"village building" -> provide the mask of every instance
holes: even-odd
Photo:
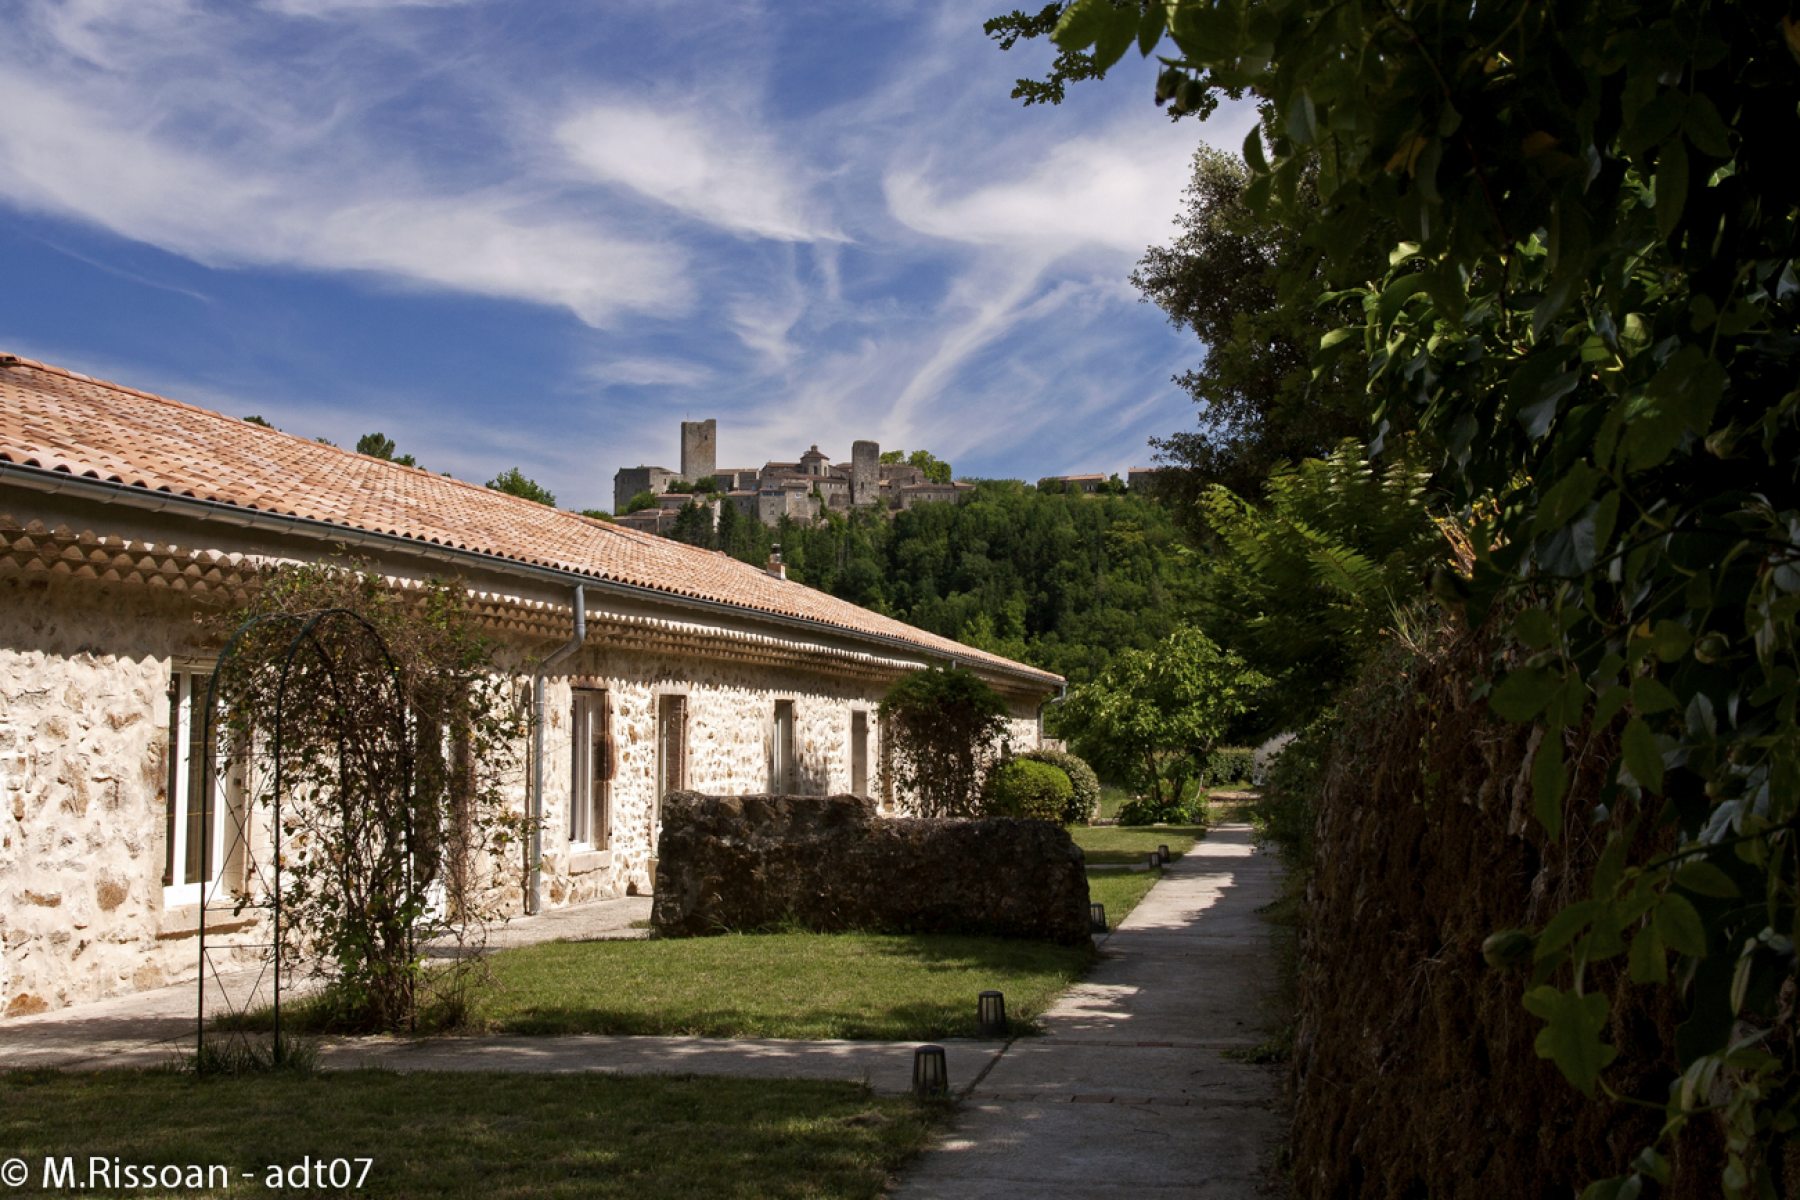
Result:
[[[716,468],[716,420],[681,423],[681,470],[645,465],[620,469],[615,475],[614,512],[632,527],[666,535],[673,527],[672,518],[641,516],[648,508],[626,513],[633,501],[647,493],[656,506],[678,508],[697,499],[696,488],[708,488],[734,505],[739,513],[772,527],[784,519],[815,522],[828,512],[844,514],[858,508],[901,510],[923,503],[960,502],[974,491],[974,484],[928,482],[923,469],[908,463],[881,463],[879,444],[864,439],[853,443],[851,461],[834,463],[815,443],[795,461],[769,461],[760,468]]]
[[[1038,482],[1037,486],[1040,491],[1050,491],[1085,494],[1098,494],[1104,489],[1108,481],[1108,476],[1098,473],[1075,474],[1043,477]]]
[[[669,790],[880,794],[882,739],[876,705],[898,677],[923,665],[956,663],[977,673],[1004,697],[1015,744],[1039,744],[1042,707],[1060,688],[1060,677],[911,627],[788,580],[783,573],[436,474],[344,450],[31,360],[0,355],[0,1015],[20,1015],[193,977],[198,892],[235,867],[224,855],[195,852],[220,838],[222,814],[249,803],[227,777],[210,803],[195,778],[193,718],[220,647],[210,628],[272,566],[320,561],[362,566],[402,589],[440,577],[460,580],[502,648],[501,669],[545,714],[509,802],[540,825],[509,886],[519,909],[536,910],[652,888],[660,801]],[[693,448],[710,472],[710,441],[700,431]]]
[[[1165,468],[1154,466],[1135,466],[1128,469],[1126,480],[1128,489],[1133,492],[1147,492],[1153,490]]]

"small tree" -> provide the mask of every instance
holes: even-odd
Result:
[[[275,571],[248,606],[228,618],[236,636],[218,678],[221,720],[248,760],[257,806],[279,813],[283,957],[325,981],[330,1024],[344,1029],[396,1031],[413,1027],[423,1010],[437,1020],[460,1021],[478,955],[453,952],[442,967],[427,973],[423,946],[437,936],[475,943],[498,908],[489,864],[506,861],[522,830],[504,803],[502,787],[516,762],[523,714],[496,673],[461,588],[440,581],[413,595],[396,594],[371,574],[311,565]]]
[[[953,668],[928,668],[905,676],[894,685],[878,709],[888,743],[888,769],[896,789],[912,794],[914,810],[923,817],[963,817],[976,815],[987,770],[1009,750],[1003,701],[988,685],[968,670]]]
[[[523,474],[518,467],[513,467],[487,482],[486,486],[491,489],[551,506],[555,506],[555,497],[551,491]]]
[[[1181,627],[1151,651],[1125,650],[1092,682],[1071,692],[1061,720],[1080,754],[1099,765],[1103,772],[1146,794],[1157,808],[1173,807],[1213,746],[1223,737],[1232,721],[1249,710],[1253,698],[1269,681],[1248,667],[1238,655],[1222,650],[1197,628]]]
[[[396,455],[396,441],[379,431],[362,435],[355,448],[357,453],[397,463],[406,466],[416,466],[417,462],[411,454]]]

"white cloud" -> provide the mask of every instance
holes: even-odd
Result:
[[[626,188],[701,221],[733,232],[780,241],[811,241],[841,236],[816,211],[808,195],[811,173],[785,153],[770,133],[731,116],[726,105],[676,108],[629,100],[591,103],[559,124],[555,137],[571,162],[595,181]]]
[[[602,386],[644,386],[697,387],[713,379],[714,373],[709,367],[684,360],[643,357],[627,357],[594,364],[584,372],[587,378]]]
[[[322,18],[393,9],[456,7],[479,2],[482,0],[263,0],[263,7],[286,16]]]
[[[69,98],[48,83],[14,73],[0,78],[0,196],[20,206],[75,218],[214,266],[263,265],[315,270],[368,271],[410,286],[437,287],[568,308],[586,323],[600,327],[629,312],[678,313],[692,301],[685,253],[674,245],[610,233],[592,218],[580,219],[525,193],[501,189],[456,193],[435,191],[422,182],[396,184],[391,170],[359,182],[354,168],[333,173],[244,152],[215,157],[162,135],[149,120],[126,121]]]
[[[1150,243],[1167,239],[1175,202],[1191,171],[1187,157],[1167,145],[1168,139],[1129,130],[1114,136],[1092,136],[1056,144],[1040,162],[1014,177],[968,186],[955,195],[957,181],[947,184],[930,180],[924,167],[899,168],[885,177],[888,202],[895,218],[911,228],[944,239],[987,245],[1022,247],[1056,252],[1096,247],[1136,254]]]
[[[550,322],[494,352],[508,364],[504,398],[491,381],[444,379],[418,364],[419,397],[373,395],[350,361],[333,407],[288,396],[294,427],[309,410],[352,429],[381,411],[391,434],[431,464],[483,479],[515,462],[570,502],[608,504],[612,469],[625,462],[669,460],[681,417],[720,417],[722,462],[791,458],[814,441],[835,457],[856,437],[935,451],[990,474],[1143,459],[1143,433],[1170,429],[1192,409],[1166,378],[1199,355],[1123,282],[1144,246],[1168,240],[1198,137],[1236,148],[1244,121],[1168,124],[1125,79],[1075,90],[1063,107],[1023,110],[1005,97],[1013,76],[1035,69],[1024,52],[999,55],[961,0],[899,0],[899,16],[864,5],[832,48],[809,10],[744,2],[484,5],[476,0],[13,0],[25,15],[16,60],[0,78],[0,204],[68,218],[217,267],[360,273],[390,288],[452,291],[565,308],[595,329]],[[483,337],[468,309],[439,313],[458,336]],[[54,235],[105,260],[104,240]],[[726,66],[702,46],[731,45]],[[236,330],[222,304],[207,315]]]

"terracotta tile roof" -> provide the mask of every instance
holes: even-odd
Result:
[[[714,552],[536,503],[430,472],[368,457],[50,365],[0,354],[0,461],[398,537],[647,588],[675,597],[720,602],[749,611],[820,622],[847,632],[899,640],[926,651],[1055,683],[1059,677],[935,635]]]

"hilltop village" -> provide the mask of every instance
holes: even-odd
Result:
[[[733,504],[739,513],[774,528],[784,518],[815,522],[829,512],[845,513],[857,507],[900,511],[922,504],[959,502],[975,490],[973,482],[931,479],[924,468],[908,462],[884,462],[879,444],[871,440],[854,441],[849,461],[834,462],[814,444],[795,461],[769,461],[758,467],[717,467],[717,420],[683,421],[680,426],[680,470],[644,465],[619,469],[614,480],[614,510],[616,522],[654,533],[668,533],[683,507],[696,502],[711,508],[715,525],[722,505]],[[1046,477],[1038,486],[1057,486],[1088,493],[1105,490],[1109,478],[1099,474]],[[1129,482],[1134,489],[1151,476],[1156,468],[1133,468]]]

